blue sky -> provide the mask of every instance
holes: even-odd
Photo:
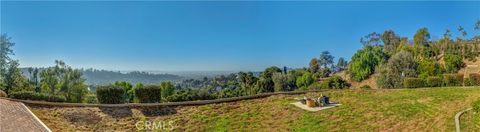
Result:
[[[262,70],[269,66],[306,67],[311,58],[318,57],[321,51],[328,50],[337,58],[343,57],[348,59],[362,46],[359,42],[360,37],[372,32],[382,32],[387,29],[393,29],[397,34],[411,38],[418,28],[427,27],[434,38],[439,38],[447,28],[456,32],[458,26],[464,26],[471,36],[478,33],[473,30],[474,24],[480,17],[480,2],[287,2],[132,2],[15,2],[1,1],[1,16],[0,31],[9,35],[16,44],[14,58],[20,60],[21,67],[34,66],[39,67],[52,66],[55,59],[65,60],[67,64],[77,67],[116,70],[196,71],[215,71]]]

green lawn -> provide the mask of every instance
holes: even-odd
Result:
[[[474,113],[473,110],[472,110],[465,113],[461,116],[460,121],[461,130],[464,131],[468,132],[472,131],[476,131],[480,130],[480,113]]]
[[[103,119],[93,125],[97,127],[90,126],[66,125],[62,128],[62,119],[59,119],[64,111],[80,111],[87,108],[64,108],[70,110],[63,110],[43,107],[32,107],[39,118],[43,120],[48,126],[53,125],[59,129],[55,130],[86,128],[82,130],[95,130],[102,122],[110,124],[101,127],[102,129],[119,128],[131,130],[135,129],[132,123],[140,120],[161,121],[174,121],[176,130],[181,131],[291,131],[415,131],[455,131],[454,116],[457,112],[470,107],[471,102],[480,98],[480,88],[430,88],[428,89],[409,89],[387,90],[349,90],[331,91],[319,93],[311,93],[304,95],[281,95],[260,99],[249,100],[227,103],[198,106],[192,106],[178,107],[174,108],[174,114],[160,115],[147,115],[137,112],[139,109],[132,109],[132,115],[123,117],[111,117],[91,108],[90,111],[93,111]],[[321,94],[330,96],[332,101],[340,102],[343,106],[316,112],[307,112],[290,104],[297,97],[316,97]],[[51,112],[56,113],[58,118],[49,118]],[[115,121],[129,121],[125,123],[115,123]],[[56,120],[59,122],[52,122],[47,120]]]

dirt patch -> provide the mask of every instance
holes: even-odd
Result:
[[[66,120],[77,125],[90,125],[98,123],[100,120],[101,122],[101,117],[95,113],[96,112],[89,110],[85,110],[87,111],[66,111],[64,115],[63,115]]]
[[[338,75],[348,82],[350,85],[351,83],[351,88],[358,89],[363,86],[366,85],[370,86],[373,89],[378,89],[378,87],[376,83],[376,78],[378,75],[378,73],[376,73],[372,75],[370,75],[368,79],[362,80],[364,81],[359,82],[352,80],[350,76],[345,72],[347,71],[343,71],[339,73],[336,74]]]

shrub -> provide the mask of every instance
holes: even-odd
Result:
[[[383,51],[381,47],[375,46],[366,46],[362,49],[357,51],[352,57],[351,61],[349,65],[348,72],[349,73],[351,78],[356,81],[361,81],[368,78],[370,75],[374,73],[376,67],[384,61],[385,61],[386,55]]]
[[[172,82],[168,81],[163,81],[165,82],[162,82],[160,86],[161,90],[161,98],[163,98],[163,99],[174,94],[175,88],[175,87]]]
[[[322,87],[323,87],[327,86],[327,88],[334,89],[340,89],[347,88],[351,85],[349,84],[339,76],[335,75],[322,82]]]
[[[416,77],[417,75],[416,70],[418,66],[418,65],[412,53],[411,53],[407,51],[400,51],[392,56],[388,61],[388,63],[384,64],[383,64],[378,68],[377,73],[380,73],[379,74],[376,81],[377,85],[382,88],[400,88],[404,87],[403,85],[404,81],[404,77]]]
[[[12,92],[10,95],[11,98],[26,100],[46,101],[51,102],[65,102],[66,100],[67,99],[63,96],[59,95],[53,95],[42,93],[37,93],[33,91],[21,91],[17,92]]]
[[[457,72],[460,68],[464,66],[464,64],[461,56],[460,55],[450,54],[446,54],[444,57],[445,67],[447,72],[449,73],[453,73]]]
[[[302,76],[297,78],[296,81],[297,88],[298,87],[307,87],[313,83],[315,82],[314,78],[313,78],[311,73],[307,72],[305,72]]]
[[[161,98],[161,88],[158,86],[153,85],[149,85],[144,87],[138,88],[135,89],[135,96],[141,104],[142,103],[155,103],[160,102]]]
[[[315,82],[314,83],[307,87],[305,87],[302,89],[303,91],[310,90],[315,90],[324,89],[328,89],[329,87],[329,85],[325,83]]]
[[[464,85],[471,86],[479,86],[480,84],[480,74],[476,73],[469,74],[469,77],[467,78],[466,79],[464,83],[466,84]]]
[[[0,90],[0,97],[7,97],[7,94],[2,90]]]
[[[376,79],[377,86],[380,88],[403,88],[403,77],[399,74],[393,73],[392,70],[385,65],[381,65],[379,69],[379,74]]]
[[[446,74],[445,73],[443,82],[445,86],[461,86],[463,81],[463,75],[461,74]]]
[[[404,81],[404,87],[407,88],[415,88],[424,87],[424,81],[422,79],[418,78],[412,78],[408,77],[410,78],[405,78]]]
[[[479,111],[480,113],[480,99],[472,103],[473,110],[478,113]]]
[[[424,79],[430,76],[436,76],[440,74],[441,74],[441,67],[436,60],[423,59],[425,60],[420,60],[419,63],[417,70],[419,74],[418,77]]]
[[[124,103],[126,99],[125,94],[125,90],[124,88],[111,85],[107,86],[101,86],[97,87],[96,91],[97,95],[98,102],[102,104],[119,104]]]
[[[199,90],[188,90],[176,91],[173,95],[166,97],[166,100],[170,102],[191,101],[200,100],[209,100],[218,98],[213,94],[210,94],[207,90],[203,90],[201,89]]]
[[[89,93],[85,95],[84,102],[87,103],[94,104],[98,103],[98,101],[96,95],[92,93]]]
[[[439,77],[427,77],[426,82],[426,84],[430,87],[441,87],[443,83],[442,79]]]
[[[366,89],[367,90],[372,88],[368,85],[364,85],[359,88],[361,89]]]

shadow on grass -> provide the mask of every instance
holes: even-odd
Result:
[[[115,118],[131,117],[133,113],[132,114],[132,110],[128,107],[115,108],[109,107],[99,107],[99,108],[102,112],[111,116]]]
[[[175,114],[177,113],[176,109],[174,107],[162,106],[158,106],[154,107],[150,107],[140,108],[140,111],[146,116],[164,116],[168,115]]]

